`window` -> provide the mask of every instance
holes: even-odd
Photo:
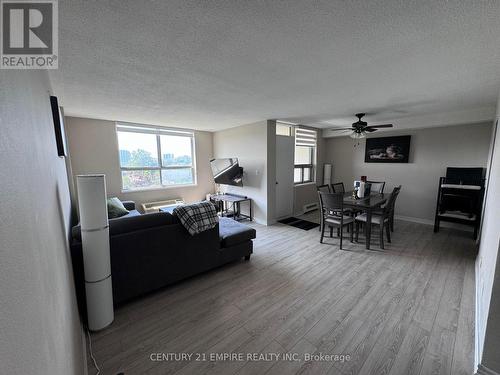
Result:
[[[295,150],[294,173],[294,184],[300,184],[309,182],[313,182],[315,178],[314,171],[316,156],[316,131],[297,127],[299,128],[295,128]]]
[[[278,122],[276,122],[276,135],[288,136],[292,136],[292,126],[284,123]]]
[[[152,189],[195,184],[196,178],[196,173],[194,161],[194,133],[189,131],[133,125],[116,124],[118,141],[120,165],[123,191],[130,191],[144,189]]]

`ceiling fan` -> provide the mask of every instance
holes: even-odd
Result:
[[[373,132],[380,128],[389,128],[394,126],[392,124],[388,124],[374,125],[368,126],[367,122],[361,120],[365,115],[365,113],[358,113],[355,115],[358,119],[358,121],[353,123],[352,127],[340,128],[332,128],[328,130],[335,131],[342,131],[351,130],[352,132],[349,137],[356,139],[365,137],[367,132]]]

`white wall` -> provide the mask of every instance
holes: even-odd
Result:
[[[83,374],[85,370],[85,351],[80,320],[78,315],[68,243],[71,212],[65,158],[58,158],[49,99],[50,87],[47,72],[23,71],[1,71],[0,76],[0,159],[2,163],[0,170],[0,356],[1,374],[52,374],[56,375]]]
[[[67,134],[71,151],[71,160],[73,175],[92,173],[104,173],[106,177],[108,195],[116,196],[123,200],[134,200],[139,208],[141,203],[181,197],[187,202],[192,202],[204,199],[206,194],[214,192],[214,184],[209,162],[213,155],[213,141],[211,132],[195,131],[197,178],[197,185],[179,188],[171,188],[143,191],[121,193],[121,175],[119,164],[118,146],[114,120],[110,121],[82,118],[66,117]]]
[[[268,202],[268,133],[268,124],[266,120],[260,122],[232,128],[220,131],[214,133],[214,158],[222,158],[237,157],[239,161],[240,166],[244,168],[243,187],[229,186],[220,185],[225,191],[250,197],[253,201],[254,218],[258,223],[265,224],[271,223],[273,220],[272,214],[268,215],[268,206],[274,206],[274,202]],[[269,164],[276,163],[273,159]],[[271,182],[275,183],[275,179]]]
[[[479,252],[476,263],[476,364],[480,364],[500,374],[500,359],[498,355],[500,346],[500,271],[498,255],[500,244],[500,128],[497,124],[494,138],[492,142],[492,151],[489,166],[489,173],[482,227]],[[500,95],[497,110],[497,122],[500,117]]]
[[[420,129],[403,131],[385,132],[370,136],[375,137],[402,135],[411,135],[410,158],[409,163],[402,164],[364,163],[365,139],[356,141],[348,137],[328,138],[325,142],[325,163],[333,163],[333,180],[344,182],[347,190],[354,180],[365,174],[371,180],[377,180],[386,181],[385,191],[390,192],[394,186],[401,184],[402,188],[396,207],[396,215],[401,216],[428,223],[432,223],[434,219],[439,177],[445,175],[447,166],[472,167],[486,167],[488,152],[491,136],[491,123],[482,124],[466,125]]]

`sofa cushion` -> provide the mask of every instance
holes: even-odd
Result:
[[[109,220],[109,232],[111,236],[138,230],[147,229],[153,227],[164,225],[178,224],[178,219],[172,216],[171,214],[164,212],[153,213],[141,215],[137,210],[132,210],[126,215],[119,218]],[[72,238],[78,241],[81,241],[81,232],[80,223],[72,228]]]
[[[169,225],[173,224],[173,218],[171,214],[162,212],[157,212],[135,216],[123,217],[117,220],[110,220],[110,234],[111,236],[154,227],[158,226]]]
[[[125,207],[121,201],[116,197],[112,197],[107,199],[107,203],[108,219],[112,219],[121,217],[128,214],[130,212]]]
[[[256,238],[256,233],[255,229],[229,218],[221,217],[219,220],[219,235],[221,243],[221,247],[228,247],[236,245],[252,239]]]
[[[111,222],[113,220],[118,220],[124,218],[137,216],[141,216],[141,213],[139,211],[134,209],[135,210],[130,210],[127,214],[118,218],[110,219],[109,222]]]

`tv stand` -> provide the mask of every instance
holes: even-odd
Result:
[[[231,217],[237,221],[241,221],[246,220],[253,221],[252,210],[252,199],[245,196],[229,193],[223,194],[214,194],[209,196],[210,201],[215,204],[222,217]],[[248,202],[249,206],[249,214],[243,214],[241,211],[241,202]]]
[[[470,184],[463,184],[445,177],[440,177],[435,217],[434,232],[438,232],[440,228],[440,222],[443,221],[457,223],[471,226],[474,228],[473,237],[474,241],[477,237],[481,219],[481,211],[484,193],[484,189],[485,179],[479,179],[475,182]]]

